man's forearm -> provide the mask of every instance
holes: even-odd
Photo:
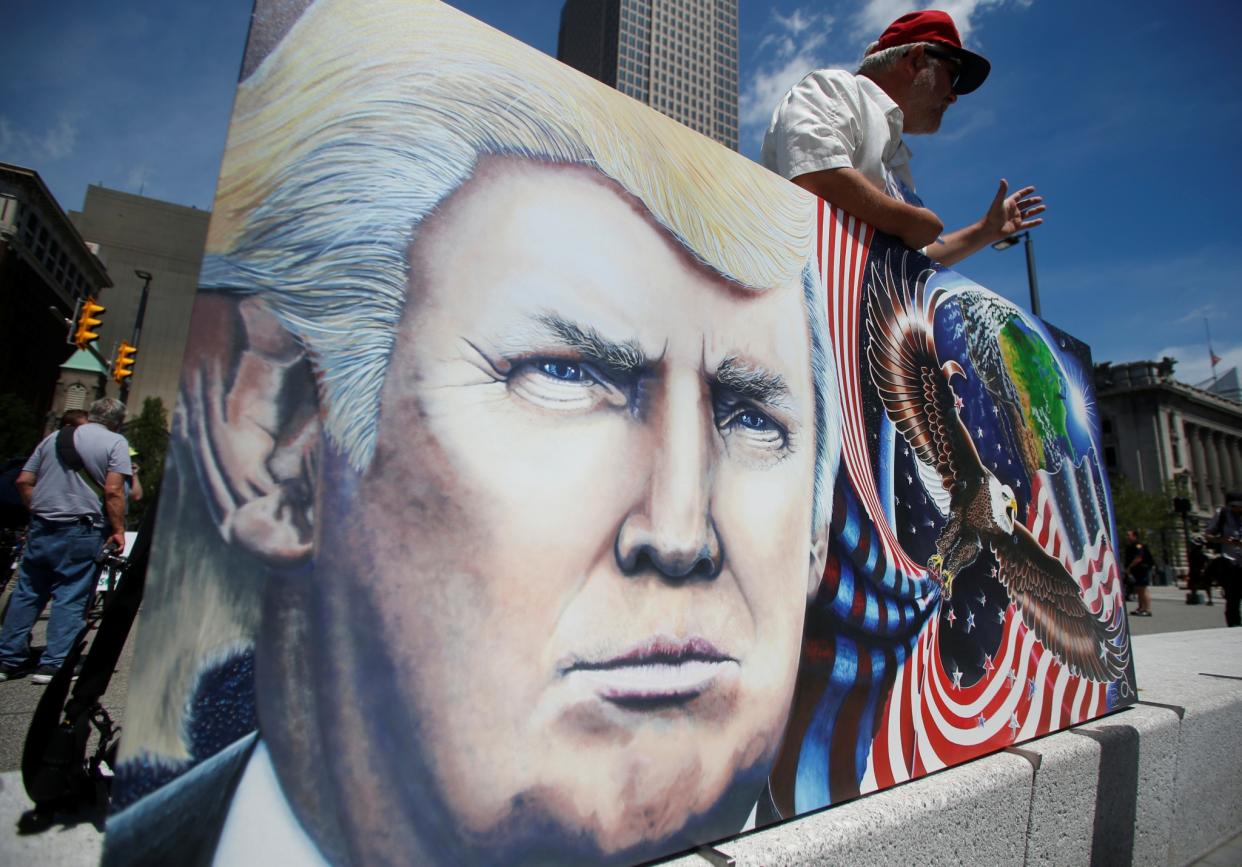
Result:
[[[36,482],[36,476],[32,473],[23,470],[19,474],[15,482],[15,486],[25,508],[28,510],[32,507],[33,494]]]
[[[104,501],[105,515],[111,531],[115,534],[124,532],[125,498],[123,490],[116,491],[105,489]]]
[[[982,220],[945,235],[942,239],[930,245],[925,252],[930,258],[947,266],[952,266],[1000,238],[988,229]]]
[[[792,180],[798,185],[880,230],[896,236],[909,246],[919,249],[932,243],[938,238],[943,226],[938,217],[929,209],[915,206],[891,197],[876,188],[857,170],[850,168],[838,168],[818,171],[798,176]]]
[[[105,477],[104,488],[104,510],[112,535],[112,540],[123,545],[124,533],[125,500],[124,477],[120,473],[109,471]]]

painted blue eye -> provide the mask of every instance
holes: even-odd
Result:
[[[578,365],[564,361],[549,360],[538,363],[539,369],[550,377],[564,381],[581,381],[587,378],[585,373]]]
[[[766,431],[775,429],[774,423],[765,415],[753,410],[747,410],[739,414],[736,419],[737,423],[749,429],[756,431]]]

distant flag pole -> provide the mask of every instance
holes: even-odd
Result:
[[[1204,321],[1212,373],[1213,385],[1217,380],[1216,368],[1222,359],[1214,353],[1212,346],[1209,322],[1205,315]]]

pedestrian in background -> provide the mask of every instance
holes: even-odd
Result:
[[[1204,532],[1205,541],[1221,545],[1221,555],[1213,572],[1218,577],[1223,589],[1225,602],[1225,617],[1227,626],[1234,627],[1242,625],[1239,604],[1242,599],[1242,492],[1234,491],[1226,494],[1226,505],[1218,511]]]
[[[1154,561],[1149,549],[1141,540],[1138,529],[1127,530],[1127,543],[1124,554],[1127,575],[1133,584],[1138,598],[1138,607],[1130,613],[1136,616],[1151,616],[1149,587],[1151,573]]]
[[[22,676],[30,669],[29,637],[36,620],[50,599],[53,605],[47,629],[47,645],[31,680],[36,683],[49,683],[69,653],[82,626],[96,575],[96,556],[107,541],[124,550],[125,478],[132,474],[128,442],[118,432],[125,418],[125,405],[118,400],[106,397],[91,404],[87,424],[66,426],[44,439],[30,456],[15,484],[31,516],[25,552],[0,637],[0,681]]]

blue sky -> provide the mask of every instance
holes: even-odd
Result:
[[[1209,376],[1204,320],[1207,316],[1221,371],[1242,363],[1242,283],[1228,264],[1241,250],[1242,175],[1233,152],[1242,129],[1242,55],[1236,48],[1242,5],[1234,2],[1072,2],[1068,0],[947,0],[936,5],[954,15],[969,46],[991,58],[994,72],[983,88],[951,107],[939,135],[910,140],[920,195],[953,228],[980,217],[1002,176],[1015,184],[1035,183],[1050,205],[1046,224],[1034,232],[1044,318],[1091,344],[1096,360],[1122,361],[1171,355],[1179,359],[1178,378],[1194,383]],[[89,182],[203,208],[210,207],[249,18],[250,0],[112,0],[9,0],[4,4],[8,74],[0,83],[0,159],[37,169],[65,209],[79,208]],[[907,0],[819,2],[740,0],[742,153],[755,158],[770,108],[783,91],[812,67],[854,65],[864,45],[896,16],[916,6]],[[455,0],[452,5],[546,52],[554,54],[561,0]],[[1028,291],[1021,247],[1004,252],[985,250],[958,267],[964,274],[1025,306]]]

